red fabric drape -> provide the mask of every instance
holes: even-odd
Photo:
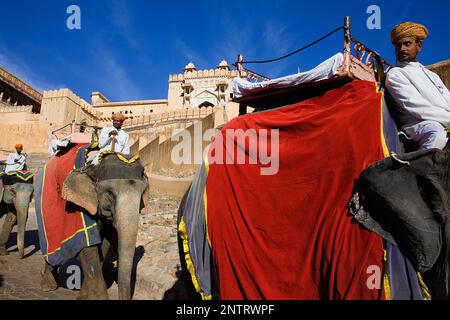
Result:
[[[364,81],[355,81],[340,88],[329,91],[322,96],[290,106],[256,114],[242,116],[232,120],[222,131],[225,135],[226,129],[280,129],[280,160],[278,174],[264,176],[260,174],[261,165],[250,165],[247,153],[245,165],[212,164],[211,154],[206,187],[207,217],[207,228],[219,279],[220,295],[222,299],[379,299],[385,296],[382,289],[369,289],[367,283],[374,270],[383,270],[383,243],[379,236],[364,229],[348,216],[346,206],[351,198],[354,182],[365,167],[383,158],[381,123],[381,93],[377,92],[375,83]],[[212,154],[217,154],[218,147],[225,150],[225,138],[224,143],[214,142]],[[249,144],[238,147],[248,148]]]
[[[76,156],[78,149],[84,145],[80,144],[73,147],[63,155],[52,157],[48,162],[45,168],[45,172],[42,196],[42,214],[44,222],[48,254],[52,254],[60,247],[62,243],[68,240],[78,232],[84,229],[82,214],[76,206],[68,202],[61,197],[61,192],[63,184],[69,173],[73,171]]]

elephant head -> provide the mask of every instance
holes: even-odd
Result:
[[[17,219],[18,230],[17,235],[17,245],[20,258],[24,257],[24,242],[26,223],[28,215],[28,211],[34,190],[33,181],[32,179],[25,182],[14,176],[10,176],[4,175],[0,181],[0,205],[3,205],[8,213],[8,217],[5,221],[3,228],[0,234],[0,248],[5,246],[12,229]]]
[[[85,209],[92,215],[98,215],[102,219],[110,220],[117,231],[118,239],[118,253],[119,257],[118,274],[119,299],[131,299],[131,276],[138,228],[139,214],[147,199],[148,181],[143,168],[139,161],[131,163],[125,163],[113,155],[105,157],[97,166],[89,166],[79,171],[73,171],[65,180],[62,192],[63,198]]]

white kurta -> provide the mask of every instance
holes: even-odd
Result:
[[[16,171],[20,171],[24,169],[26,163],[26,159],[25,155],[21,154],[20,155],[16,153],[10,153],[7,159],[6,164],[5,171],[6,173]],[[16,160],[18,161],[16,163],[15,159]]]
[[[406,63],[399,63],[388,72],[386,80],[386,88],[396,103],[396,108],[401,127],[411,139],[418,143],[420,149],[438,148],[443,149],[447,143],[448,139],[444,127],[450,127],[450,93],[443,83],[439,76],[426,68],[418,62],[410,62]]]
[[[70,141],[69,139],[63,140],[53,139],[50,144],[48,151],[50,156],[53,156],[57,154],[59,149],[59,147],[67,147]]]
[[[99,144],[100,150],[99,154],[106,150],[111,150],[112,144],[112,137],[109,137],[109,133],[114,130],[118,132],[118,134],[115,138],[115,147],[114,151],[124,154],[130,154],[129,137],[128,133],[121,129],[119,130],[112,126],[110,127],[104,127],[99,137]],[[93,164],[98,164],[98,156],[93,160]]]
[[[400,63],[388,72],[386,80],[386,88],[396,102],[399,116],[402,128],[411,126],[423,121],[435,121],[440,123],[446,127],[450,127],[450,93],[437,74],[427,69],[418,62],[411,62],[407,63]]]

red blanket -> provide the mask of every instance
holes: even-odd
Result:
[[[65,180],[68,175],[74,168],[75,161],[78,150],[84,145],[75,145],[60,155],[52,157],[47,163],[43,174],[37,182],[37,191],[36,212],[38,216],[38,221],[41,249],[48,262],[54,266],[61,265],[71,258],[77,255],[79,251],[86,247],[97,244],[100,240],[96,223],[78,207],[62,198],[61,193],[62,187]]]
[[[381,93],[377,92],[375,83],[364,81],[355,81],[338,89],[330,91],[320,97],[294,105],[256,114],[238,117],[228,124],[222,131],[229,129],[280,129],[279,173],[272,175],[261,175],[261,164],[251,165],[246,154],[246,164],[236,165],[209,164],[206,186],[206,204],[207,228],[218,276],[221,299],[384,299],[383,288],[375,289],[366,286],[370,276],[377,270],[383,271],[383,243],[379,236],[364,229],[347,215],[347,205],[351,197],[353,185],[361,171],[384,156],[381,127]],[[225,142],[221,144],[213,144],[216,153],[218,148],[225,150]],[[248,145],[239,144],[239,148],[247,149]]]

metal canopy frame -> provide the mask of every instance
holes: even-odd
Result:
[[[322,92],[339,86],[354,80],[364,80],[377,82],[381,85],[384,85],[385,74],[392,65],[384,59],[376,51],[372,50],[358,40],[351,36],[350,17],[344,17],[344,26],[340,28],[344,31],[343,53],[344,59],[342,64],[334,78],[324,80],[316,82],[300,84],[289,88],[276,89],[268,87],[243,97],[233,99],[234,102],[240,103],[240,114],[245,114],[248,106],[260,109],[267,109],[277,107],[281,104],[288,104],[293,99],[285,99],[282,95],[296,95],[300,97],[310,98]],[[239,73],[240,77],[258,81],[266,81],[270,79],[259,74],[244,67],[245,62],[243,54],[239,54],[237,61],[234,65]]]

